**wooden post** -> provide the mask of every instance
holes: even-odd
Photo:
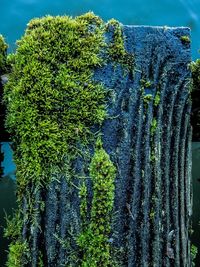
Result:
[[[105,46],[99,46],[103,63],[93,67],[93,82],[103,85],[106,91],[105,104],[107,115],[101,124],[88,122],[94,138],[84,147],[76,138],[76,151],[80,150],[72,160],[66,155],[57,165],[56,171],[50,173],[48,182],[41,179],[39,184],[34,177],[35,173],[22,168],[29,160],[23,150],[26,140],[30,140],[14,129],[15,134],[14,143],[22,148],[16,154],[19,180],[22,174],[30,180],[23,189],[20,181],[18,192],[21,205],[21,215],[22,224],[21,233],[17,238],[23,250],[20,266],[86,266],[90,267],[101,266],[119,266],[138,267],[181,266],[190,267],[190,243],[188,234],[191,214],[191,170],[190,83],[191,75],[188,65],[190,61],[190,32],[188,28],[180,28],[133,26],[122,26],[114,20],[105,25]],[[44,56],[45,36],[51,33],[50,22],[55,19],[47,17],[46,21],[30,23],[26,36],[19,45],[17,59],[19,60],[20,53],[24,55],[25,45],[30,35],[34,33],[31,41],[36,43],[36,48],[27,48],[27,61],[20,69],[26,74],[26,67],[33,58],[42,64],[48,64]],[[9,95],[8,104],[8,115],[13,116],[12,101],[16,100],[16,94],[30,100],[31,109],[46,112],[36,95],[36,101],[31,102],[31,92],[37,87],[38,95],[45,95],[39,84],[41,78],[34,73],[34,82],[29,88],[19,75],[13,76],[7,86],[6,96]],[[50,138],[44,128],[37,127],[37,120],[30,121],[30,126],[34,126],[44,138]],[[47,162],[46,168],[50,168],[52,164],[41,151],[38,162]],[[81,84],[78,73],[83,74],[79,63],[74,83],[75,88]],[[45,97],[46,101],[58,99],[50,90]],[[88,38],[95,32],[90,19],[88,34],[84,38]],[[78,123],[73,135],[83,137]],[[69,66],[71,58],[67,61],[62,60],[64,53],[59,58],[61,64]],[[71,51],[74,62],[82,55]],[[58,107],[54,106],[46,119],[51,118]],[[65,112],[64,98],[59,111],[61,115]],[[51,69],[54,76],[60,77],[56,67]],[[50,83],[54,91],[57,87],[56,83]],[[39,35],[42,26],[46,35]],[[83,89],[88,87],[88,81],[84,81]],[[103,176],[105,179],[106,189],[101,182]],[[10,260],[11,261],[12,247],[17,243],[11,243]],[[18,81],[13,86],[13,81],[17,76]],[[41,112],[37,118],[42,119],[43,113]],[[22,106],[17,112],[23,112]],[[67,112],[73,112],[71,106]],[[30,145],[35,142],[34,136]],[[76,42],[83,40],[81,36]],[[72,72],[77,68],[73,65]],[[96,21],[95,27],[100,27]],[[61,124],[66,123],[61,119]],[[24,84],[24,88],[19,89]],[[84,103],[80,103],[80,108]]]

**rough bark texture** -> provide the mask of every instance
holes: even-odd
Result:
[[[187,67],[190,60],[190,47],[188,43],[181,40],[181,36],[191,35],[188,28],[169,28],[124,26],[123,30],[126,51],[134,56],[134,64],[131,70],[125,73],[120,64],[110,62],[96,71],[94,78],[102,83],[111,90],[111,97],[108,104],[109,117],[104,123],[102,128],[103,138],[103,145],[117,168],[117,175],[115,185],[115,205],[113,214],[111,242],[115,250],[114,254],[118,261],[118,266],[142,267],[151,266],[157,267],[166,266],[179,266],[190,267],[190,245],[188,233],[191,213],[191,152],[190,101],[189,90],[190,72]],[[74,178],[73,185],[67,182],[66,173],[61,173],[50,185],[45,191],[36,193],[35,208],[39,205],[39,199],[45,202],[44,213],[35,215],[40,228],[31,229],[29,222],[25,222],[23,232],[24,238],[28,237],[32,245],[31,248],[32,266],[38,266],[38,258],[41,251],[44,257],[45,266],[71,266],[76,266],[76,246],[75,237],[79,234],[81,224],[79,207],[80,201],[77,188],[79,185],[78,178]],[[88,162],[79,159],[73,164],[81,175],[88,175]],[[89,194],[87,203],[91,204],[92,193],[89,179],[87,185]],[[24,200],[24,209],[26,209],[26,200]]]
[[[191,153],[190,149],[191,131],[189,122],[190,102],[188,91],[188,85],[190,77],[190,73],[187,66],[190,60],[190,52],[188,44],[181,44],[180,36],[188,35],[188,29],[169,29],[145,27],[132,27],[124,26],[127,50],[135,55],[135,69],[134,76],[124,78],[118,69],[114,70],[111,66],[106,66],[105,72],[101,71],[97,76],[115,91],[115,100],[110,105],[109,110],[111,115],[117,118],[105,122],[103,130],[105,147],[116,163],[118,168],[118,176],[116,180],[116,204],[115,208],[117,213],[115,224],[115,241],[117,245],[125,248],[124,266],[191,266],[190,259],[190,247],[188,238],[189,218],[191,214],[191,193],[190,189]],[[144,91],[149,94],[155,94],[155,90],[160,90],[160,102],[157,107],[151,100],[145,108],[144,99],[141,95],[140,86],[141,78],[151,81],[151,86]],[[153,136],[151,136],[151,125],[154,117],[158,123]],[[153,149],[156,159],[152,161],[150,155]]]

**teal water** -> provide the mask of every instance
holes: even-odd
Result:
[[[15,50],[15,42],[23,33],[29,20],[34,17],[40,17],[47,14],[54,15],[62,15],[64,14],[76,16],[88,11],[93,11],[105,20],[107,20],[114,17],[124,24],[150,25],[179,26],[186,26],[192,28],[192,53],[193,59],[198,58],[198,49],[200,49],[200,0],[118,0],[103,0],[99,1],[89,0],[62,0],[58,1],[46,0],[0,0],[0,10],[1,14],[0,19],[0,31],[6,38],[10,46],[10,51]]]

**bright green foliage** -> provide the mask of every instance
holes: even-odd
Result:
[[[105,90],[102,85],[92,80],[93,69],[101,65],[102,61],[99,54],[104,45],[103,29],[101,28],[102,21],[91,12],[73,19],[67,16],[59,17],[54,17],[48,16],[41,19],[35,19],[30,22],[23,38],[18,43],[17,52],[12,60],[13,64],[12,71],[10,78],[5,90],[5,99],[8,109],[7,122],[6,120],[7,127],[13,135],[13,140],[16,147],[15,160],[17,164],[18,174],[17,172],[19,186],[21,191],[31,181],[36,182],[38,186],[46,183],[48,179],[47,168],[49,172],[55,171],[55,167],[61,164],[62,160],[67,154],[75,158],[77,155],[76,145],[82,143],[87,144],[90,136],[91,136],[90,127],[96,123],[101,123],[104,119],[106,114],[104,104],[105,94]]]
[[[18,187],[17,191],[19,207],[21,207],[22,196],[26,198],[27,204],[26,216],[33,228],[37,226],[37,214],[45,209],[43,203],[36,210],[35,195],[40,188],[46,188],[51,178],[53,173],[62,171],[80,153],[80,147],[86,146],[95,138],[90,130],[91,126],[102,123],[106,116],[105,103],[106,91],[102,84],[93,81],[93,71],[103,63],[100,53],[105,47],[104,35],[105,31],[102,20],[91,12],[75,18],[64,16],[53,17],[49,16],[39,19],[34,19],[29,23],[25,34],[19,42],[16,53],[8,58],[12,67],[8,82],[5,87],[4,100],[7,105],[7,115],[6,124],[9,131],[12,135],[15,153],[14,157],[17,168],[17,179]],[[20,236],[17,236],[22,222],[20,218],[15,230],[15,217],[13,220],[8,219],[8,226],[5,235],[16,239],[9,247],[8,266],[24,266],[19,262],[13,263],[23,252],[25,247],[21,242]],[[37,263],[42,265],[42,255]]]
[[[40,252],[39,258],[38,267],[44,267],[44,265],[42,257],[42,253]]]
[[[157,126],[157,122],[156,118],[153,118],[151,125],[151,130],[150,131],[152,136],[153,136],[156,130]]]
[[[2,35],[0,35],[0,75],[4,73],[6,69],[6,54],[8,46],[7,45],[5,42],[5,41]]]
[[[117,61],[120,59],[122,61],[126,54],[126,51],[124,47],[124,42],[122,30],[120,23],[116,20],[114,19],[112,19],[108,22],[107,27],[109,31],[109,27],[113,27],[114,29],[113,37],[113,41],[110,46],[110,53],[109,53],[112,58],[113,59]]]
[[[159,105],[160,101],[160,93],[161,92],[157,91],[155,96],[154,99],[154,106],[157,107]]]
[[[151,162],[155,162],[157,158],[156,155],[156,143],[155,145],[154,140],[153,138],[157,128],[157,121],[155,117],[153,117],[151,124],[150,132],[151,136],[151,151],[150,158]]]
[[[103,266],[101,267],[113,266],[111,255],[111,247],[109,242],[109,238],[111,233],[111,215],[113,207],[114,195],[114,183],[116,174],[116,170],[107,153],[103,148],[100,140],[98,140],[96,145],[96,149],[90,165],[90,175],[92,180],[93,186],[93,197],[91,209],[91,216],[89,225],[85,229],[78,238],[77,242],[81,249],[83,254],[83,260],[81,266],[84,267],[88,267],[92,266],[94,267]]]
[[[193,84],[192,87],[193,91],[198,90],[200,90],[200,59],[195,60],[197,61],[191,63],[190,66],[192,73],[192,80]]]
[[[143,97],[144,104],[147,104],[152,101],[153,97],[153,95],[151,94],[147,94],[143,96]]]
[[[182,42],[183,43],[190,43],[191,41],[189,37],[190,36],[181,36],[180,39]]]
[[[124,43],[124,38],[121,24],[116,20],[115,19],[111,19],[107,24],[106,27],[106,31],[108,32],[111,30],[113,34],[113,39],[109,46],[108,53],[108,57],[112,59],[111,60],[120,64],[126,69],[133,71],[134,63],[134,56],[126,51]]]
[[[191,256],[192,266],[195,266],[195,262],[194,262],[196,258],[198,251],[198,250],[196,246],[192,244],[191,249]]]
[[[151,81],[150,80],[142,79],[141,78],[140,83],[142,88],[145,89],[143,88],[147,88],[151,87]]]
[[[23,214],[23,219],[28,220],[32,228],[38,227],[37,214],[44,212],[44,202],[40,201],[39,209],[35,202],[37,191],[46,188],[51,181],[53,175],[70,169],[72,161],[82,154],[82,148],[94,143],[95,137],[91,130],[92,125],[101,125],[106,116],[105,104],[107,93],[103,85],[94,81],[93,76],[94,70],[103,64],[102,51],[106,48],[105,37],[106,27],[100,18],[91,13],[74,18],[63,16],[53,17],[49,16],[39,19],[34,19],[29,23],[25,34],[19,42],[16,53],[8,58],[12,70],[5,88],[4,99],[7,105],[7,114],[6,125],[12,135],[15,154],[15,162],[17,166],[17,179],[18,187],[17,191],[19,207],[22,207],[22,196],[27,200],[26,214]],[[111,249],[109,238],[111,231],[111,213],[113,208],[115,169],[108,155],[102,146],[99,140],[90,167],[90,174],[93,185],[93,198],[90,210],[90,220],[87,220],[88,209],[86,183],[82,183],[79,194],[81,201],[80,208],[83,230],[77,238],[77,242],[83,255],[80,265],[90,267],[100,266],[104,267],[112,266]],[[18,259],[27,253],[25,246],[29,247],[29,239],[26,244],[21,242],[20,234],[22,226],[22,221],[19,210],[13,220],[8,219],[8,227],[4,234],[15,240],[9,247],[8,266],[24,266]],[[128,64],[129,58],[125,51],[121,27],[116,23],[112,48],[120,57],[120,63]],[[38,265],[43,267],[43,257],[42,251],[38,257]],[[12,265],[14,261],[17,265]]]
[[[81,200],[80,209],[81,218],[83,221],[84,224],[85,220],[86,216],[87,218],[87,187],[84,181],[83,184],[82,183],[81,188],[79,192],[79,196]]]
[[[24,255],[29,252],[28,251],[26,243],[23,243],[19,241],[15,241],[17,242],[12,242],[9,246],[9,253],[8,260],[6,264],[7,267],[20,267],[24,266],[25,262],[24,259]]]
[[[19,211],[16,211],[15,215],[11,218],[10,216],[7,216],[6,219],[7,226],[4,232],[4,236],[13,240],[15,240],[19,238],[22,228],[22,223],[21,216]]]

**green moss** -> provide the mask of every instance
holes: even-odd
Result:
[[[7,105],[7,114],[6,125],[13,138],[14,157],[17,168],[17,194],[19,206],[22,206],[22,198],[26,198],[27,204],[26,217],[32,228],[38,227],[37,215],[44,212],[44,202],[40,201],[40,207],[36,209],[35,194],[38,190],[46,188],[51,181],[52,174],[63,172],[70,168],[73,160],[80,156],[81,149],[93,144],[96,138],[90,128],[95,125],[99,128],[106,117],[106,109],[105,105],[107,92],[103,85],[94,81],[93,76],[93,71],[105,62],[100,53],[106,48],[105,37],[106,27],[100,18],[91,13],[74,18],[64,16],[53,17],[49,16],[39,19],[33,19],[29,24],[24,36],[18,43],[16,54],[10,56],[8,60],[11,70],[9,81],[6,85],[4,95],[4,100]],[[80,209],[82,224],[82,232],[77,238],[77,242],[83,255],[80,266],[112,266],[111,246],[108,242],[111,230],[111,214],[113,206],[114,192],[115,167],[103,147],[101,141],[97,141],[95,153],[90,166],[90,174],[93,185],[93,197],[89,220],[87,220],[88,207],[87,198],[87,188],[84,180],[82,180],[79,194],[81,202]],[[27,239],[26,246],[21,242],[22,222],[19,210],[13,220],[8,219],[8,227],[5,234],[16,241],[9,246],[9,256],[7,264],[11,264],[15,254],[22,256],[31,245]],[[119,24],[115,24],[114,41],[109,51],[116,52],[120,55],[120,64],[127,64],[122,32]],[[38,257],[38,265],[43,267],[43,254]],[[63,244],[67,244],[69,250],[71,250],[68,240],[62,240]],[[72,250],[71,256],[75,257]],[[109,56],[115,56],[111,52]],[[119,38],[121,40],[118,47]],[[33,192],[29,189],[34,188]]]
[[[193,244],[191,245],[191,249],[190,253],[191,251],[191,256],[192,266],[195,266],[196,265],[195,262],[196,257],[198,253],[198,251],[197,247]]]
[[[144,105],[145,104],[147,104],[152,101],[153,97],[153,95],[149,94],[147,94],[143,96]]]
[[[155,215],[155,211],[152,209],[149,215],[150,220],[153,221],[154,221]]]
[[[114,29],[113,37],[113,41],[110,45],[109,50],[109,54],[112,58],[114,60],[119,61],[117,60],[123,61],[124,58],[126,54],[126,51],[124,47],[124,41],[122,29],[120,24],[117,20],[113,19],[111,19],[107,24],[107,30],[111,29],[113,33],[113,27]]]
[[[103,22],[92,13],[89,13],[74,19],[69,17],[54,17],[48,16],[41,19],[35,19],[30,22],[24,36],[18,43],[17,51],[15,55],[13,67],[8,84],[6,85],[4,98],[7,104],[8,112],[6,123],[7,127],[12,134],[14,143],[16,147],[15,158],[18,168],[18,181],[20,190],[26,187],[30,181],[36,183],[40,186],[47,183],[48,177],[46,171],[48,166],[49,172],[55,171],[57,165],[61,163],[64,156],[68,154],[74,159],[77,155],[76,143],[88,144],[91,136],[90,127],[96,123],[99,124],[105,119],[106,113],[104,105],[105,99],[105,88],[100,84],[92,80],[93,69],[101,65],[103,60],[99,57],[100,50],[105,46],[104,42],[103,31],[100,26]]]
[[[200,59],[195,60],[197,61],[191,63],[190,66],[190,67],[192,74],[192,84],[193,90],[191,91],[194,91],[199,90],[200,86],[199,87],[200,83]]]
[[[154,99],[154,106],[157,107],[159,105],[160,101],[160,93],[161,92],[157,91],[155,96]]]
[[[191,41],[189,37],[190,36],[181,36],[180,39],[182,43],[190,43]]]
[[[80,235],[77,240],[77,244],[79,245],[82,252],[83,258],[81,266],[85,267],[94,266],[92,267],[103,266],[101,267],[113,266],[113,263],[111,253],[111,247],[109,241],[110,236],[111,232],[111,214],[113,209],[114,193],[114,185],[116,170],[107,153],[103,148],[102,143],[100,139],[97,140],[95,152],[90,165],[90,176],[92,180],[93,194],[92,204],[91,208],[90,221],[88,225]],[[86,191],[84,189],[84,196]]]
[[[6,216],[6,222],[7,226],[5,230],[4,231],[4,236],[13,240],[17,240],[20,236],[22,228],[22,221],[20,211],[16,211],[14,215],[15,216]]]
[[[2,35],[0,35],[0,75],[4,74],[6,70],[6,64],[7,66],[6,59],[6,55],[8,46],[7,45]]]
[[[87,212],[88,211],[87,206],[87,187],[85,183],[85,181],[84,181],[81,186],[79,193],[79,196],[81,200],[80,208],[80,212],[81,218],[83,222],[83,224],[86,224]]]
[[[103,86],[92,79],[94,69],[102,64],[100,53],[105,46],[104,37],[104,31],[101,26],[103,23],[100,18],[90,13],[75,18],[67,17],[53,17],[49,16],[39,19],[34,19],[29,23],[25,34],[18,43],[17,52],[9,58],[12,68],[9,80],[5,88],[4,99],[7,105],[7,116],[6,125],[13,138],[13,145],[15,149],[14,157],[17,167],[17,179],[18,187],[17,191],[19,206],[24,196],[27,201],[27,208],[26,215],[32,226],[37,226],[37,214],[45,209],[41,203],[40,210],[35,210],[34,196],[29,189],[34,184],[35,192],[46,185],[51,181],[52,173],[60,172],[62,166],[71,161],[79,155],[80,146],[87,146],[94,138],[90,129],[93,125],[102,123],[106,116],[105,105],[106,90]],[[14,221],[9,221],[6,235],[15,236]],[[9,253],[13,253],[13,244]]]
[[[151,125],[151,131],[150,129],[151,136],[153,136],[157,128],[157,122],[156,118],[153,118]]]
[[[151,86],[151,81],[150,80],[142,79],[140,81],[141,87],[146,88],[152,87]]]
[[[43,260],[43,255],[40,251],[39,255],[38,266],[39,267],[44,267],[45,266]]]
[[[113,34],[113,39],[109,45],[108,51],[108,55],[111,59],[111,60],[120,64],[127,70],[133,72],[134,72],[134,55],[127,52],[125,48],[124,40],[125,38],[123,35],[122,26],[117,20],[113,19],[111,19],[106,25],[106,31],[109,32],[111,31]]]
[[[9,246],[9,251],[8,260],[6,264],[7,267],[21,267],[25,265],[26,263],[25,258],[24,260],[24,255],[28,253],[27,244],[23,242],[17,241],[16,242],[12,242]]]
[[[150,131],[151,137],[151,151],[150,158],[151,162],[155,162],[157,158],[156,155],[156,150],[155,152],[156,147],[156,143],[155,145],[153,138],[157,128],[157,121],[155,117],[152,120]]]

